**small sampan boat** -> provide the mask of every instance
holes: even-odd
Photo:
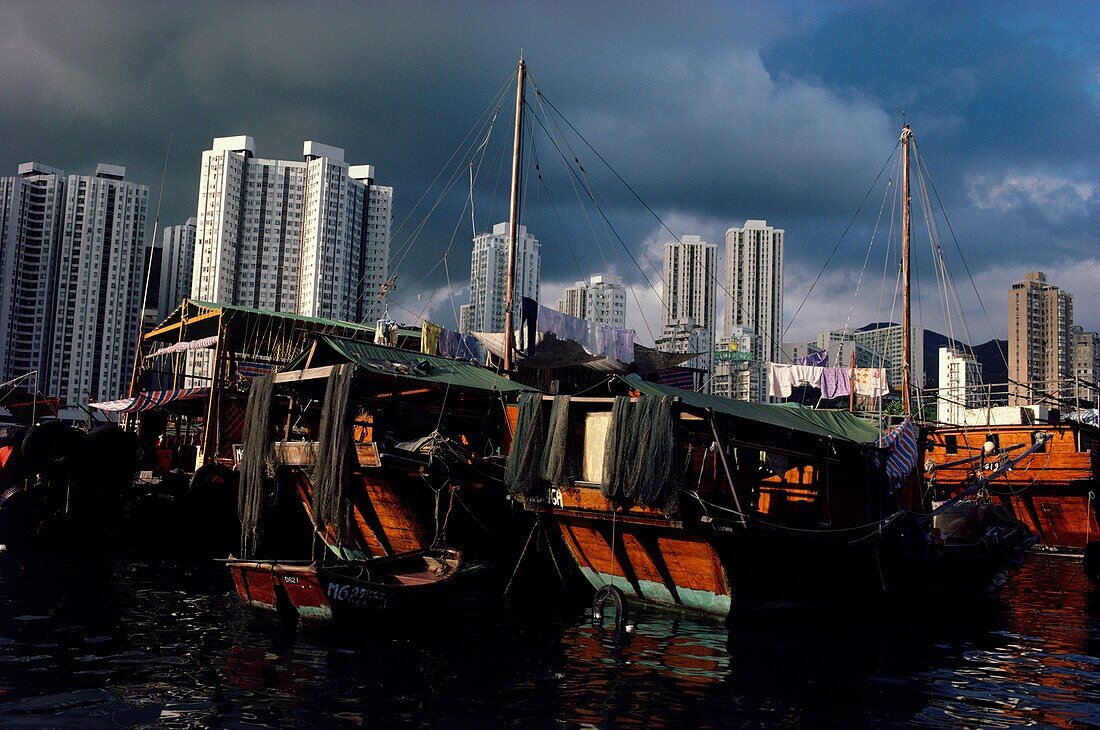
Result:
[[[451,548],[436,548],[365,560],[298,561],[265,561],[230,558],[226,561],[242,603],[258,613],[303,626],[355,623],[356,619],[403,618],[436,607],[448,596],[462,565],[462,552]]]

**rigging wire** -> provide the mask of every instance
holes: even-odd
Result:
[[[855,221],[886,168],[894,156],[894,152],[900,148],[900,140],[895,145],[889,156],[883,164],[871,185],[831,251],[825,262],[791,319],[783,330],[781,338],[785,337],[820,280]]]

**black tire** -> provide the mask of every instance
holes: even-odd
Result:
[[[604,630],[604,614],[607,601],[611,600],[614,604],[616,612],[615,621],[615,631],[623,631],[628,621],[629,607],[625,593],[615,585],[605,585],[597,590],[593,600],[592,622],[595,629]]]

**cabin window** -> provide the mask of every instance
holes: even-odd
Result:
[[[944,439],[946,453],[950,455],[958,453],[957,435],[946,435]]]

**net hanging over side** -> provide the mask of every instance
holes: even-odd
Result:
[[[518,416],[515,433],[507,464],[505,480],[510,493],[536,496],[545,485],[539,475],[545,438],[542,408],[542,395],[538,393],[525,393],[520,396]]]
[[[313,517],[316,529],[322,533],[330,531],[337,544],[343,546],[351,533],[351,512],[348,491],[351,472],[355,463],[355,454],[352,442],[352,410],[350,406],[350,397],[356,369],[353,364],[345,364],[333,369],[328,381],[321,416],[317,457],[311,476]]]
[[[238,500],[238,514],[241,524],[241,557],[252,557],[258,545],[259,527],[266,504],[270,498],[267,488],[271,443],[271,411],[274,389],[274,375],[267,375],[253,379],[247,403],[243,436],[243,449]]]
[[[547,443],[543,453],[541,472],[542,478],[552,485],[565,485],[569,479],[577,474],[576,453],[571,437],[570,405],[572,398],[568,395],[560,395],[555,397],[551,411]]]
[[[665,396],[656,397],[642,396],[632,403],[630,397],[620,396],[614,400],[606,443],[601,491],[609,499],[628,499],[642,505],[660,507],[667,513],[677,512],[680,475],[678,466],[679,456],[679,442],[671,399]]]

